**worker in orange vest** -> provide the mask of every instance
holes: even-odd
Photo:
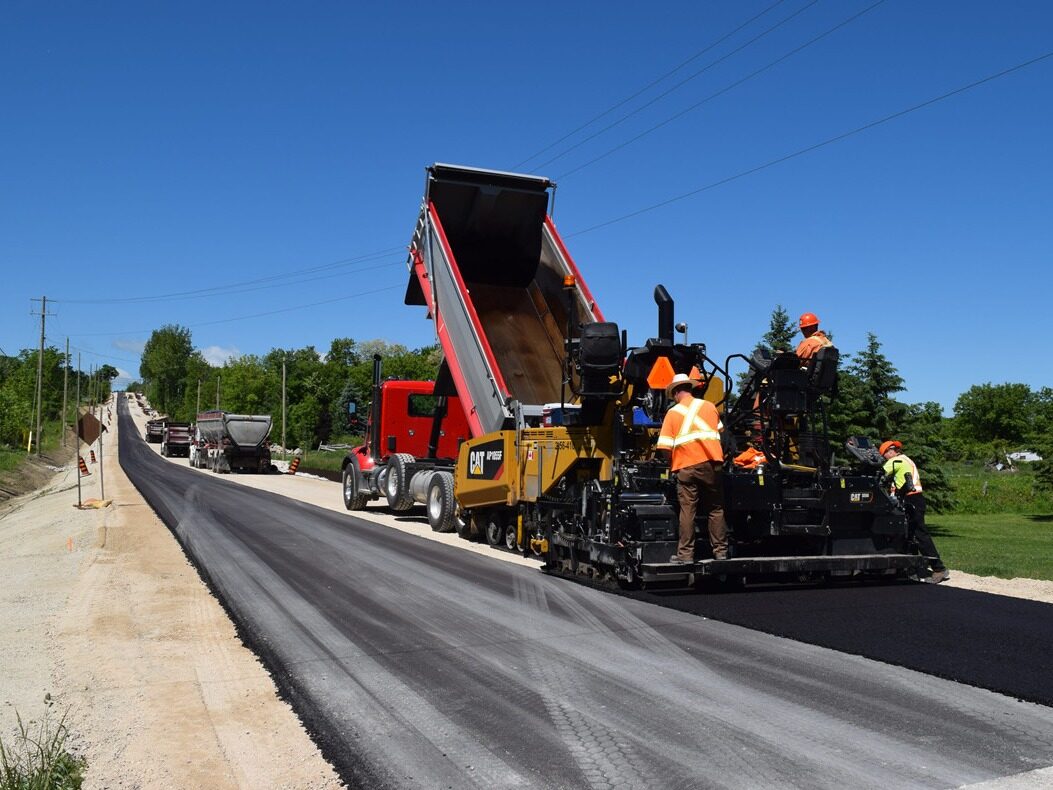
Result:
[[[676,475],[680,510],[678,550],[669,561],[676,564],[693,564],[695,560],[695,517],[700,502],[707,519],[710,544],[714,559],[722,560],[728,557],[727,528],[723,511],[723,452],[719,435],[723,428],[717,408],[707,400],[693,397],[692,390],[698,383],[684,374],[676,374],[666,388],[666,395],[675,402],[665,416],[657,443],[657,451],[671,454],[671,471]]]
[[[800,316],[799,323],[800,330],[804,337],[796,349],[797,356],[803,361],[809,360],[822,348],[829,347],[833,345],[831,340],[819,329],[819,319],[814,313],[806,312]]]
[[[923,555],[932,559],[930,581],[936,583],[946,581],[950,575],[938,552],[925,524],[926,503],[917,466],[902,450],[902,443],[896,440],[882,442],[878,452],[886,459],[883,469],[890,478],[893,491],[903,503],[911,530]]]

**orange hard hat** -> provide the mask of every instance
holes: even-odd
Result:
[[[799,327],[803,329],[803,328],[811,326],[816,326],[820,323],[818,318],[814,313],[806,312],[801,315],[799,321]]]
[[[889,440],[882,443],[879,448],[879,454],[883,456],[887,450],[894,447],[898,450],[902,449],[902,443],[897,440]]]

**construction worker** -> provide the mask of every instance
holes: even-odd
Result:
[[[939,554],[925,524],[926,503],[917,466],[902,450],[902,443],[896,440],[882,442],[878,452],[886,459],[883,468],[886,474],[891,477],[893,490],[904,504],[910,528],[916,539],[923,555],[932,559],[930,581],[937,583],[946,581],[950,575]]]
[[[722,477],[723,455],[720,434],[723,427],[716,407],[708,401],[693,397],[692,390],[699,383],[684,374],[676,374],[666,388],[666,395],[675,402],[665,416],[657,443],[657,451],[671,453],[671,471],[675,473],[678,484],[678,499],[680,508],[678,550],[669,561],[676,564],[693,564],[695,560],[695,517],[700,502],[707,519],[710,544],[714,559],[727,559],[727,528],[723,511],[723,488]]]
[[[819,319],[814,313],[806,312],[800,316],[799,327],[804,338],[799,344],[796,350],[797,356],[803,361],[810,360],[821,348],[833,346],[832,342],[819,328]]]

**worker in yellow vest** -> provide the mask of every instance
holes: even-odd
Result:
[[[902,450],[902,443],[896,440],[882,442],[878,452],[886,459],[883,468],[885,472],[890,477],[893,491],[903,502],[910,527],[918,543],[919,549],[925,557],[931,558],[931,582],[940,583],[950,578],[949,572],[944,564],[926,527],[925,522],[926,503],[917,466]]]
[[[803,361],[809,360],[822,348],[833,346],[832,342],[819,327],[819,319],[814,313],[806,312],[800,316],[799,327],[804,338],[799,344],[796,350],[797,356]]]
[[[684,374],[676,374],[666,388],[666,395],[675,402],[665,416],[657,444],[658,451],[671,453],[671,471],[676,475],[680,510],[678,550],[669,561],[676,564],[693,564],[695,560],[695,517],[700,503],[707,520],[710,544],[714,559],[722,560],[728,557],[727,528],[723,511],[723,486],[722,479],[723,455],[720,434],[723,427],[716,407],[707,400],[693,397],[692,390],[698,383]]]

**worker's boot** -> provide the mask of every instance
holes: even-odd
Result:
[[[940,583],[949,579],[950,575],[948,570],[946,568],[938,570],[933,570],[928,581],[931,583]]]

